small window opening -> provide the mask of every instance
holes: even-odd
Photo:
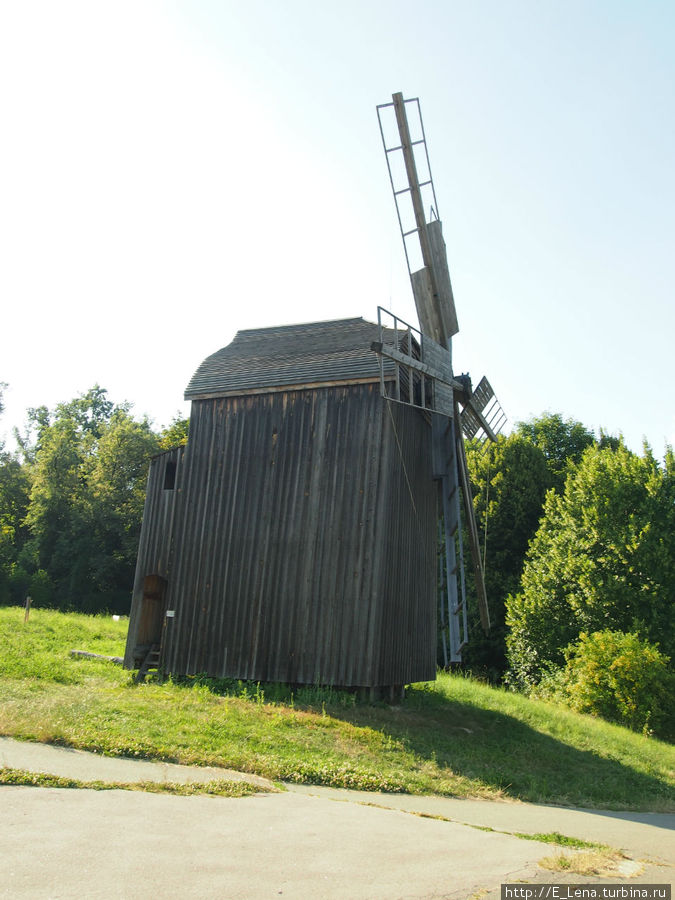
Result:
[[[176,472],[177,466],[175,461],[169,459],[166,464],[164,476],[164,490],[175,490]]]

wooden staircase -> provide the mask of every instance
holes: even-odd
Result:
[[[136,684],[145,682],[147,674],[152,671],[160,674],[160,665],[161,651],[160,644],[156,643],[151,645],[135,677]]]

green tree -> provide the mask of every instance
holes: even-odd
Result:
[[[526,422],[517,422],[516,433],[529,440],[544,453],[551,479],[550,486],[560,493],[564,486],[566,476],[570,466],[579,462],[585,449],[595,443],[595,437],[583,424],[572,419],[564,419],[559,413],[547,413]],[[604,435],[605,440],[610,440]]]
[[[568,475],[563,494],[547,493],[543,519],[527,554],[520,592],[508,598],[506,622],[510,630],[507,641],[510,670],[509,677],[513,684],[525,688],[538,682],[542,675],[565,664],[564,647],[577,641],[581,633],[608,630],[635,633],[647,640],[660,643],[666,655],[673,658],[675,624],[672,613],[672,600],[675,595],[675,546],[671,538],[675,531],[675,462],[669,449],[663,466],[658,465],[647,447],[642,457],[633,454],[622,444],[615,449],[590,446],[577,466]]]
[[[188,439],[189,425],[189,419],[181,417],[178,412],[172,420],[168,427],[161,432],[159,442],[159,447],[160,451],[172,449],[176,447],[185,445]]]
[[[537,529],[549,480],[548,470],[543,452],[533,443],[517,433],[506,437],[500,436],[496,443],[480,447],[476,445],[467,447],[467,461],[474,494],[474,506],[480,535],[483,541],[486,586],[491,622],[490,634],[485,637],[480,626],[473,584],[468,581],[470,642],[463,654],[466,667],[486,672],[494,679],[501,677],[506,669],[506,641],[505,602],[508,595],[518,589],[528,545]]]
[[[29,482],[27,473],[16,454],[5,450],[4,441],[0,441],[0,604],[6,604],[12,601],[12,572],[20,552],[28,536],[25,524],[29,493]],[[3,394],[7,385],[0,382],[0,415],[4,409]]]
[[[158,451],[158,440],[147,420],[135,421],[125,408],[117,408],[112,414],[97,443],[96,453],[89,458],[85,467],[87,487],[87,504],[86,517],[90,524],[94,545],[94,551],[89,563],[92,594],[95,604],[120,611],[127,611],[133,579],[144,501],[149,457]]]
[[[98,385],[85,394],[67,403],[59,404],[54,412],[40,410],[31,423],[32,444],[26,441],[25,452],[31,468],[30,504],[26,518],[31,536],[21,560],[23,573],[32,578],[39,578],[52,606],[90,611],[106,608],[121,612],[128,608],[142,509],[148,459],[158,448],[158,441],[146,419],[140,423],[133,419],[127,405],[115,406]]]

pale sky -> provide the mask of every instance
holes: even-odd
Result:
[[[0,0],[0,381],[9,382],[0,435],[23,423],[27,406],[54,405],[101,383],[115,402],[127,400],[159,426],[189,409],[181,396],[201,359],[228,343],[238,329],[356,316],[376,321],[378,304],[415,323],[416,319],[374,107],[397,91],[421,101],[461,331],[453,341],[454,370],[488,376],[512,424],[548,410],[624,436],[635,451],[646,436],[659,457],[675,438],[673,379],[675,232],[675,5],[669,0],[492,0],[344,1],[336,5],[302,0],[47,2]]]

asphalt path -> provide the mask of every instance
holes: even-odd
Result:
[[[0,788],[0,897],[13,898],[217,898],[221,900],[244,898],[445,898],[498,898],[501,883],[596,882],[655,883],[672,883],[675,859],[675,816],[568,809],[530,804],[382,794],[289,785],[285,791],[235,798],[157,794],[119,790],[105,791],[8,786]],[[92,781],[207,781],[217,777],[251,778],[231,771],[108,758],[76,751],[0,738],[0,765]],[[548,844],[518,837],[514,833],[554,832],[608,844],[625,852],[624,871],[608,878],[585,878],[544,871],[538,862],[556,850]]]

